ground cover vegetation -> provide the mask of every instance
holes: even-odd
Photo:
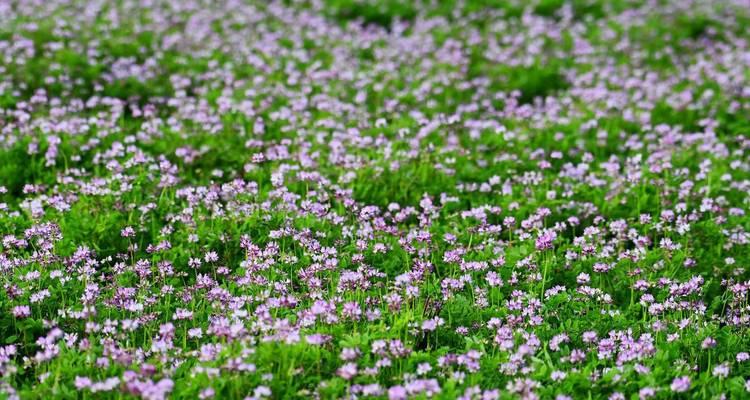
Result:
[[[750,215],[750,3],[746,0],[412,0],[138,0],[0,0],[0,398],[173,399],[573,399],[750,398]]]

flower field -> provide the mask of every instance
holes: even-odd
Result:
[[[750,0],[741,0],[0,0],[0,399],[559,399],[750,399]]]

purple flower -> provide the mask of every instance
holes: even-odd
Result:
[[[689,390],[691,384],[689,376],[682,376],[674,379],[671,384],[670,387],[672,391],[679,393],[685,392]]]
[[[704,349],[710,349],[716,347],[717,344],[716,340],[711,337],[706,337],[701,344],[701,348]]]
[[[346,380],[349,380],[355,377],[358,373],[357,364],[349,362],[345,364],[337,370],[337,375],[341,377]]]
[[[30,316],[31,314],[31,310],[29,306],[25,305],[18,305],[20,306],[15,306],[12,311],[14,317],[19,318],[26,318]]]
[[[536,240],[535,246],[537,250],[543,251],[544,250],[551,249],[554,241],[557,237],[557,234],[553,231],[547,230],[540,235]]]
[[[402,386],[394,386],[388,389],[388,399],[391,400],[404,400],[408,398],[406,389]]]

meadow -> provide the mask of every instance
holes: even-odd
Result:
[[[750,399],[750,0],[0,0],[0,399],[475,399]]]

